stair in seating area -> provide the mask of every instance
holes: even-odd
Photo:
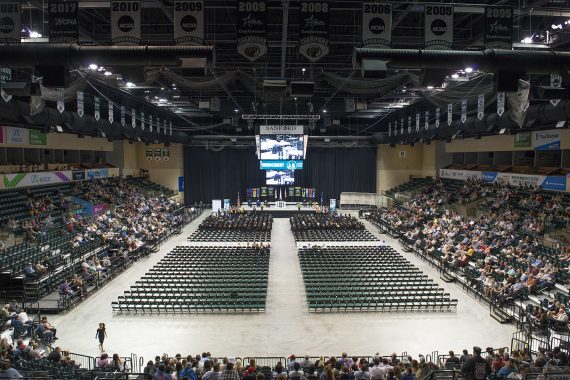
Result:
[[[490,316],[497,321],[502,324],[510,323],[512,321],[513,317],[505,312],[504,309],[500,308],[501,307],[496,307],[492,304],[491,303],[490,312]]]
[[[455,282],[456,278],[454,273],[446,271],[442,271],[441,273],[440,271],[440,277],[444,282],[449,283]]]

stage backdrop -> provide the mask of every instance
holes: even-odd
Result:
[[[195,147],[185,146],[184,151],[185,201],[187,205],[202,201],[209,204],[212,199],[219,199],[230,198],[234,205],[239,191],[242,203],[246,200],[245,190],[249,187],[259,187],[265,185],[265,172],[259,169],[259,161],[255,154],[255,148],[233,148],[227,147],[218,152],[207,150],[203,147]],[[328,199],[333,198],[340,199],[340,192],[359,192],[376,193],[376,148],[313,148],[309,145],[303,170],[295,171],[295,186],[316,188],[316,200],[319,201],[322,193],[324,202],[328,205]]]

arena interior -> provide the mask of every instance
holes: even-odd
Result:
[[[566,0],[519,0],[454,2],[323,0],[94,0],[1,0],[0,11],[0,379],[283,380],[570,380],[570,223],[570,52],[570,2]]]

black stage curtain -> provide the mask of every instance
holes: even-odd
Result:
[[[246,188],[251,187],[265,186],[265,171],[259,170],[259,161],[256,156],[254,147],[246,148],[227,147],[217,152],[200,147],[185,146],[184,151],[185,202],[188,206],[198,202],[210,203],[212,199],[219,199],[230,198],[235,204],[238,192],[243,203],[246,199]],[[339,199],[341,192],[376,192],[376,148],[313,148],[309,145],[303,170],[295,171],[295,186],[315,188],[316,192],[316,200],[320,201],[321,193],[326,204],[329,198]]]

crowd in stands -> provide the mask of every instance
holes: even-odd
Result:
[[[217,214],[213,214],[207,217],[199,226],[199,230],[228,230],[251,231],[271,231],[272,227],[273,219],[271,215],[267,213],[261,213],[252,211],[244,212],[237,212],[233,213],[229,212],[221,212],[220,210]]]
[[[364,230],[364,225],[353,216],[336,213],[315,213],[313,214],[297,214],[290,218],[291,229],[294,231],[305,230],[328,230],[332,229],[353,230]]]
[[[452,270],[472,271],[478,286],[485,296],[502,302],[553,287],[556,280],[563,281],[569,269],[568,250],[558,251],[555,255],[543,253],[536,234],[542,232],[544,223],[559,220],[568,221],[570,216],[570,205],[566,206],[561,195],[546,194],[540,188],[524,186],[517,189],[500,182],[488,184],[478,180],[467,180],[459,193],[459,199],[485,198],[482,204],[483,211],[479,217],[462,217],[444,206],[450,202],[454,195],[447,193],[443,185],[437,183],[427,188],[420,194],[400,207],[372,211],[369,216],[372,221],[385,222],[405,241],[424,254],[436,258],[444,266]],[[523,230],[535,232],[530,234],[520,234]]]

